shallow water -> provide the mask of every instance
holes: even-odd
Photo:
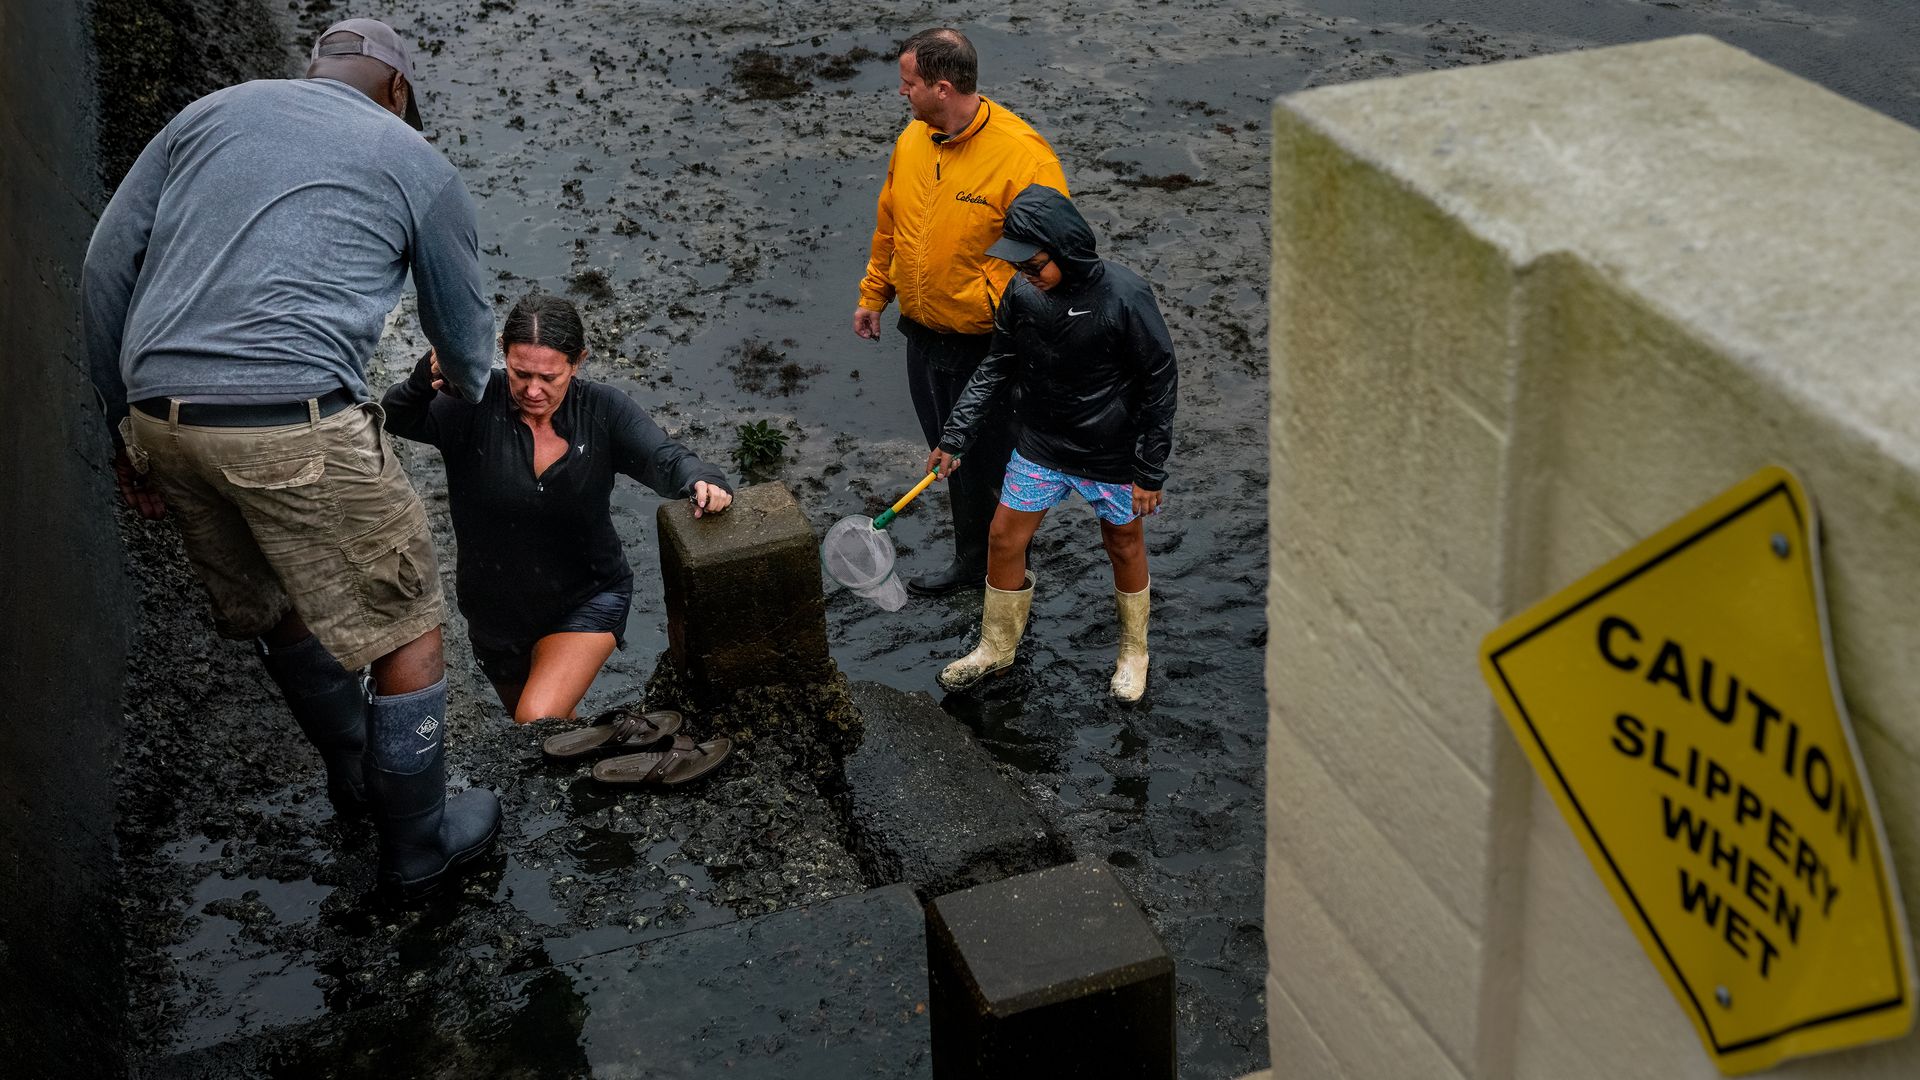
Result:
[[[953,13],[981,50],[983,88],[1050,137],[1105,253],[1153,281],[1181,357],[1181,397],[1166,511],[1148,525],[1155,599],[1149,700],[1129,709],[1104,698],[1114,639],[1110,581],[1092,513],[1075,502],[1043,526],[1031,557],[1041,580],[1022,660],[983,695],[944,698],[1082,854],[1106,858],[1151,916],[1178,961],[1181,1060],[1187,1076],[1230,1077],[1265,1065],[1261,884],[1265,716],[1267,148],[1271,99],[1305,87],[1687,32],[1711,32],[1911,122],[1919,108],[1910,17],[1892,33],[1875,5],[1710,2],[1165,4],[1068,1],[1042,7]],[[919,25],[890,5],[842,2],[618,3],[607,0],[401,0],[386,11],[417,38],[429,133],[458,166],[480,207],[483,254],[502,306],[532,284],[574,293],[592,325],[592,375],[619,383],[707,459],[726,463],[737,423],[768,418],[791,435],[788,460],[771,475],[795,490],[818,531],[847,514],[876,512],[916,480],[925,453],[903,383],[900,338],[861,342],[848,329],[886,153],[905,117],[890,52]],[[339,840],[305,781],[295,794],[235,775],[204,806],[161,815],[129,845],[159,881],[133,901],[150,944],[138,966],[175,1004],[137,1006],[136,1032],[153,1051],[192,1049],[471,971],[511,974],[755,912],[755,887],[775,906],[859,889],[858,873],[821,846],[826,811],[807,802],[791,821],[755,804],[750,778],[794,767],[774,749],[743,765],[737,800],[787,850],[747,872],[707,873],[714,831],[737,828],[724,787],[680,821],[539,766],[523,733],[505,733],[456,627],[450,641],[457,765],[508,794],[511,843],[466,897],[487,912],[456,921],[446,912],[387,924],[356,911],[341,884],[366,879],[366,846]],[[839,589],[827,603],[833,656],[847,675],[925,691],[978,622],[979,598],[925,601],[889,613]],[[627,638],[585,708],[636,698],[665,642],[652,495],[623,482],[615,506],[638,582]],[[943,495],[936,487],[891,528],[905,573],[935,565],[949,544]],[[402,372],[421,343],[408,301],[380,353],[387,378]],[[409,457],[444,533],[444,482],[431,452]],[[240,716],[274,709],[256,688],[215,743],[245,746]],[[316,0],[300,9],[306,35],[345,11]],[[226,824],[220,841],[194,831],[206,816]],[[195,701],[226,701],[218,679]],[[185,738],[176,756],[209,753]]]

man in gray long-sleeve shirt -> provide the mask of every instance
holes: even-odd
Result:
[[[318,41],[305,80],[260,80],[217,91],[187,106],[150,142],[118,189],[96,228],[83,269],[83,317],[93,379],[116,437],[115,471],[130,502],[149,518],[175,510],[187,554],[211,599],[218,628],[226,636],[256,639],[263,662],[328,766],[328,794],[343,815],[371,811],[381,839],[380,881],[406,897],[429,890],[453,867],[482,852],[498,831],[498,800],[480,789],[446,800],[442,752],[446,697],[441,636],[444,605],[424,509],[392,454],[366,384],[366,364],[410,271],[419,296],[421,322],[455,391],[478,400],[487,385],[493,342],[493,318],[482,292],[474,207],[454,168],[420,136],[409,58],[391,26],[355,18],[331,27]],[[356,670],[371,664],[375,693],[369,702]]]

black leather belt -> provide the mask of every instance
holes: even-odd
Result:
[[[280,427],[306,422],[310,417],[308,400],[290,402],[229,404],[225,403],[181,402],[178,407],[178,423],[189,426],[214,427]],[[356,399],[351,391],[341,388],[317,398],[319,417],[330,416],[353,404]],[[170,398],[156,398],[131,403],[131,407],[149,416],[164,420],[169,418]]]

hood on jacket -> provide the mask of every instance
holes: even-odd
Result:
[[[1061,265],[1064,282],[1079,282],[1094,274],[1101,265],[1091,228],[1066,196],[1051,187],[1036,183],[1026,187],[1012,200],[1005,214],[1001,241],[988,250],[989,256],[1022,262],[1033,254],[1025,246],[1032,245],[1046,251]]]

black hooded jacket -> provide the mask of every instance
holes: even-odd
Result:
[[[1011,385],[1019,453],[1035,463],[1102,483],[1134,483],[1147,490],[1159,490],[1165,482],[1177,393],[1176,362],[1170,336],[1148,283],[1132,271],[1097,257],[1092,230],[1067,198],[1051,188],[1033,184],[1013,199],[1005,217],[1003,235],[1038,245],[1062,267],[1062,281],[1045,292],[1014,276],[996,313],[991,348],[947,418],[939,447],[958,456],[971,444],[976,425],[993,400]]]

